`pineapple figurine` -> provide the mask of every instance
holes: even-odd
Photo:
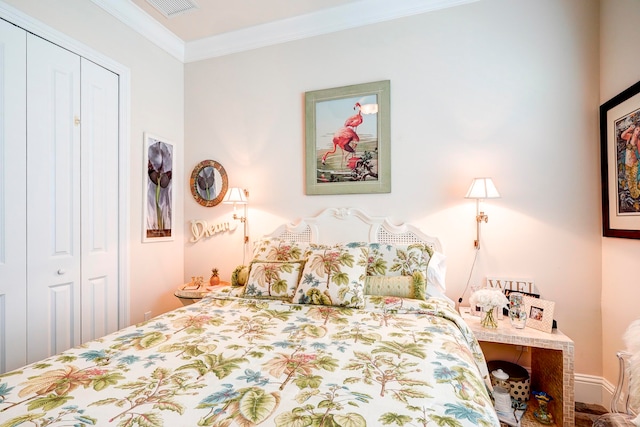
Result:
[[[220,280],[217,267],[212,269],[212,274],[210,278],[209,282],[211,286],[218,286],[220,282]]]

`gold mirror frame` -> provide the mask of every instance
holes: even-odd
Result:
[[[201,205],[207,207],[215,206],[222,201],[228,189],[228,178],[224,167],[219,163],[213,160],[204,160],[197,164],[192,171],[190,179],[190,186],[191,192],[195,200]]]

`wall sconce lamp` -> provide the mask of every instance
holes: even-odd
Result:
[[[233,219],[238,220],[242,222],[244,226],[244,238],[243,240],[244,244],[247,244],[249,240],[247,233],[247,215],[248,193],[247,189],[243,189],[236,187],[231,187],[223,199],[222,203],[234,205],[234,210]],[[237,204],[242,204],[244,207],[244,215],[239,217],[235,211]]]
[[[488,216],[482,211],[480,211],[479,205],[480,199],[499,198],[500,196],[491,178],[474,178],[465,197],[465,198],[476,199],[476,239],[474,242],[474,246],[476,250],[480,250],[480,232],[481,222],[488,222]]]

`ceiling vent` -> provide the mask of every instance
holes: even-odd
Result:
[[[151,5],[166,17],[171,18],[184,13],[198,9],[198,6],[195,0],[146,0]]]

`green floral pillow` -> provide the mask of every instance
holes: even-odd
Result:
[[[256,298],[291,300],[298,284],[304,261],[253,261],[250,266],[250,270],[248,279],[244,289],[244,296]]]
[[[360,247],[339,246],[311,249],[304,267],[303,274],[293,299],[293,303],[340,306],[355,308],[364,308],[364,295],[363,291],[368,255],[368,247],[364,246]]]
[[[433,251],[429,246],[420,243],[406,244],[401,245],[397,244],[369,243],[369,256],[367,266],[367,276],[411,276],[414,272],[418,271],[422,273],[423,277],[427,277],[427,268]]]
[[[366,276],[364,291],[365,295],[386,296],[392,296],[406,298],[426,300],[426,289],[425,278],[421,272],[417,271],[410,276]]]
[[[310,244],[303,242],[287,241],[276,238],[266,238],[256,242],[253,249],[253,259],[256,260],[283,261],[303,260]]]

